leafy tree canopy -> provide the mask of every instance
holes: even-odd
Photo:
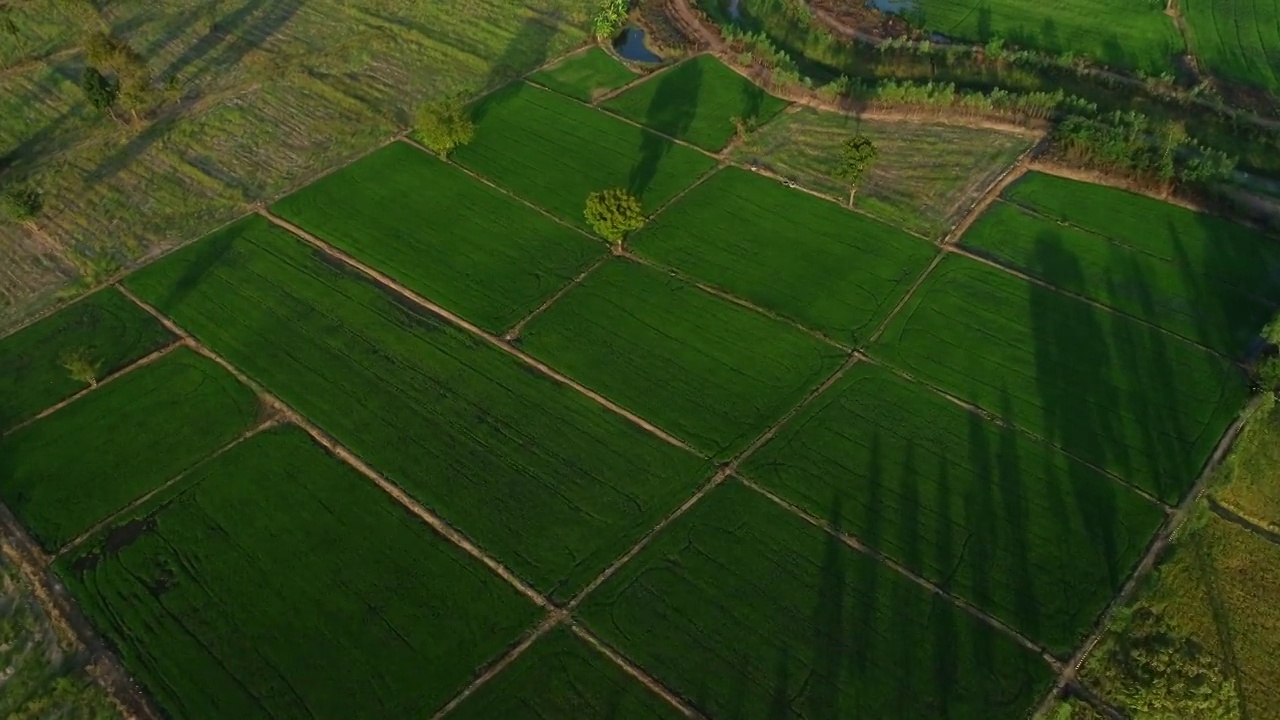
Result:
[[[423,145],[442,156],[446,156],[458,147],[465,145],[474,138],[475,126],[460,97],[452,96],[427,103],[419,109],[416,118],[416,135]]]
[[[616,244],[620,244],[627,234],[643,227],[645,219],[640,202],[636,197],[624,189],[615,188],[589,194],[584,214],[588,223],[599,235]]]
[[[628,14],[628,0],[602,0],[593,21],[593,32],[596,38],[602,41],[610,39],[622,29]]]
[[[836,178],[840,179],[852,185],[856,185],[867,170],[878,156],[878,150],[870,138],[860,134],[846,140],[842,145],[834,173]]]

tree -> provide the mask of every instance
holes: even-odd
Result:
[[[1263,360],[1258,367],[1257,375],[1259,383],[1264,390],[1276,393],[1280,393],[1280,356],[1270,356]]]
[[[836,178],[850,185],[849,205],[851,208],[857,187],[861,179],[878,155],[878,150],[872,141],[864,135],[860,134],[847,140],[843,143],[834,173]]]
[[[120,105],[131,113],[134,121],[147,111],[156,99],[152,87],[152,77],[144,58],[126,42],[108,33],[99,31],[89,34],[82,43],[87,63],[95,68],[102,68],[115,74],[116,99]]]
[[[589,194],[587,200],[584,215],[588,223],[598,234],[619,247],[627,234],[643,227],[645,219],[640,202],[636,197],[624,189],[615,188]]]
[[[459,97],[452,96],[424,104],[418,111],[416,118],[416,133],[423,145],[440,155],[447,157],[453,150],[470,142],[475,135],[475,126]]]
[[[0,220],[23,223],[31,223],[43,207],[39,193],[31,187],[23,183],[11,183],[0,192]]]
[[[606,41],[612,38],[622,29],[628,14],[628,0],[602,0],[593,21],[593,32],[598,41]]]
[[[119,94],[118,84],[105,76],[93,66],[86,66],[82,75],[81,87],[91,105],[99,111],[105,112],[115,118],[113,107]]]
[[[92,360],[87,349],[82,347],[68,350],[61,355],[59,362],[65,368],[72,379],[95,388],[98,382],[98,363]]]

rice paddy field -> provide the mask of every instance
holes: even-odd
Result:
[[[1187,26],[1191,48],[1204,67],[1218,76],[1243,84],[1275,92],[1280,91],[1280,58],[1275,51],[1280,44],[1280,5],[1273,0],[1259,0],[1255,2],[1233,2],[1229,0],[1182,0],[1178,6]]]
[[[642,76],[632,70],[598,46],[592,46],[580,54],[574,55],[529,75],[528,81],[584,102],[590,102],[602,95],[619,89],[628,84],[639,80]]]

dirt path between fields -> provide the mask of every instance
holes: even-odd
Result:
[[[1210,496],[1205,499],[1211,511],[1220,518],[1245,530],[1270,543],[1280,546],[1280,533],[1252,520],[1225,504]]]
[[[617,253],[611,253],[605,255],[590,265],[567,284],[556,292],[540,305],[501,335],[501,340],[507,343],[517,340],[527,324],[543,313],[559,300],[580,284],[589,276],[609,261]]]
[[[943,238],[940,244],[947,246],[956,244],[978,218],[982,216],[991,205],[998,200],[1005,190],[1029,171],[1030,159],[1042,152],[1047,142],[1047,135],[1043,137],[1029,148],[986,189],[971,205],[967,211]]]
[[[702,719],[706,717],[626,658],[582,627],[574,623],[570,623],[570,629],[580,638],[585,641],[620,667],[628,674],[682,712],[686,717]]]

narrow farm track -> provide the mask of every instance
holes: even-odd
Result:
[[[498,674],[512,663],[539,639],[560,624],[566,617],[566,612],[554,610],[518,643],[506,653],[486,668],[476,678],[432,716],[433,720],[438,720],[446,716],[490,679]]]
[[[571,281],[551,296],[538,307],[521,319],[501,336],[502,341],[511,342],[518,338],[524,327],[535,318],[544,312],[557,301],[581,283],[596,270],[609,261],[611,255],[606,255],[590,265]]]
[[[1004,173],[996,179],[978,199],[974,202],[966,213],[946,235],[940,243],[944,245],[956,245],[965,233],[990,206],[999,200],[1005,190],[1029,171],[1028,159],[1036,155],[1047,141],[1047,136],[1043,136],[1030,148]]]
[[[650,690],[661,697],[688,717],[701,719],[706,717],[685,702],[634,664],[583,628],[574,623],[569,626],[576,636],[585,641],[620,667],[629,675],[644,685]]]

